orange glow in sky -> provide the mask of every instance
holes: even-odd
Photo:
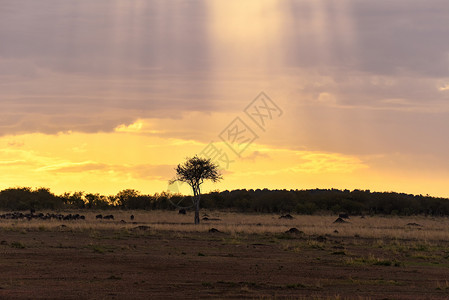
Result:
[[[256,1],[199,0],[195,1],[60,1],[6,1],[0,12],[0,189],[19,186],[48,187],[55,193],[81,191],[113,194],[128,188],[151,194],[173,189],[167,183],[174,175],[174,167],[187,157],[202,153],[211,143],[231,160],[228,165],[221,162],[225,179],[219,183],[205,185],[204,191],[247,188],[294,189],[322,188],[363,189],[449,196],[449,141],[446,132],[449,127],[449,46],[447,20],[449,8],[438,1],[431,7],[417,1],[375,1],[369,3],[347,0],[334,2],[311,0],[287,1],[264,0]],[[258,136],[239,153],[235,154],[222,138],[229,133],[225,130],[238,117]],[[262,129],[244,111],[263,90],[282,113],[267,117]],[[184,185],[180,192],[190,193]]]

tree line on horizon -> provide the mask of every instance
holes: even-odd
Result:
[[[436,197],[392,192],[372,192],[368,190],[356,190],[320,189],[298,190],[241,189],[229,191],[215,191],[202,195],[201,206],[206,209],[216,209],[252,213],[293,213],[302,214],[339,213],[343,212],[353,215],[367,214],[372,215],[380,214],[391,215],[416,215],[449,216],[449,199]],[[28,187],[7,188],[0,192],[0,210],[31,210],[93,209],[162,210],[176,210],[180,208],[192,208],[192,196],[163,192],[152,195],[142,194],[138,190],[129,189],[123,190],[116,194],[107,196],[96,193],[75,192],[56,195],[47,188],[33,189]]]

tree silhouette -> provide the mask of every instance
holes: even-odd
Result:
[[[199,214],[201,193],[200,187],[204,180],[210,180],[214,182],[220,181],[223,178],[218,169],[218,165],[214,164],[210,159],[200,158],[195,155],[194,157],[188,158],[185,163],[179,164],[176,169],[176,176],[170,181],[170,185],[171,184],[177,181],[188,183],[191,187],[193,191],[194,195],[193,200],[193,206],[195,207],[195,211],[194,224],[200,224]]]

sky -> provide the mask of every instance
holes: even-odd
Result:
[[[205,184],[203,190],[332,188],[398,192],[449,197],[449,26],[449,7],[446,0],[388,0],[371,1],[349,0],[330,1],[318,0],[213,0],[82,0],[72,1],[50,0],[0,0],[0,189],[12,187],[47,187],[57,194],[80,191],[113,195],[124,189],[134,189],[151,194],[165,191],[190,193],[187,185],[168,185],[168,180],[175,176],[174,168],[188,157],[198,155],[209,158],[219,165],[225,178],[219,183]]]

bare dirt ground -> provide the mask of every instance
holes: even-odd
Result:
[[[101,227],[78,228],[75,221],[67,221],[63,226],[52,223],[48,225],[28,228],[17,226],[0,228],[0,299],[192,299],[196,298],[227,299],[449,299],[449,240],[428,241],[392,238],[377,238],[358,236],[340,236],[337,232],[321,235],[303,233],[291,234],[283,231],[263,233],[190,231],[179,231],[155,229],[140,223],[122,228],[117,220],[111,228]],[[219,228],[219,223],[208,226]]]

